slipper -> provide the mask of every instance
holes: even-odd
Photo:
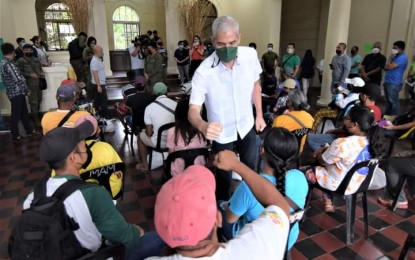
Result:
[[[148,168],[144,167],[145,166],[141,163],[137,163],[139,164],[136,164],[135,169],[142,172],[148,172],[149,170]]]

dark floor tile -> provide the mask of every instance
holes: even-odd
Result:
[[[347,237],[346,224],[344,224],[340,226],[329,231],[329,232],[333,235],[338,239],[344,243],[347,243]],[[354,236],[354,241],[356,241],[361,238],[360,237],[355,231]]]
[[[34,187],[34,184],[38,181],[36,180],[26,180],[24,186],[25,187]]]
[[[391,251],[392,251],[398,247],[399,247],[399,244],[396,243],[392,240],[380,233],[376,233],[372,235],[367,238],[371,240],[376,247],[382,250],[387,253]]]
[[[14,189],[16,190],[3,191],[1,194],[1,199],[3,199],[17,197],[20,195],[20,189]]]
[[[306,235],[310,236],[323,231],[324,230],[317,225],[311,220],[310,219],[306,219],[301,225],[301,231],[305,233]]]
[[[410,232],[414,232],[415,230],[415,226],[411,221],[407,220],[403,221],[395,225],[398,228],[404,231],[409,233]]]
[[[150,188],[147,188],[143,189],[137,190],[137,194],[138,198],[142,198],[155,195],[153,189]]]
[[[26,175],[21,175],[17,176],[14,176],[10,178],[9,177],[9,181],[10,183],[15,182],[21,181],[26,179]]]
[[[306,214],[307,218],[311,218],[323,212],[321,209],[314,207],[309,207],[306,212]]]
[[[408,218],[414,215],[415,215],[415,212],[412,210],[408,209],[404,210],[406,209],[397,209],[393,212],[396,214],[404,218]]]
[[[145,180],[146,178],[146,176],[142,173],[135,172],[131,173],[131,177],[130,175],[132,181],[134,182],[136,181]]]
[[[139,203],[137,202],[139,201],[132,201],[134,202],[123,203],[121,202],[119,206],[120,210],[124,212],[128,212],[136,210],[140,210],[140,208],[141,208]]]
[[[348,247],[344,247],[340,249],[339,249],[334,252],[331,253],[332,255],[338,259],[359,260],[365,260],[361,257],[355,252],[349,248]]]
[[[14,210],[14,208],[8,208],[0,210],[0,218],[11,218]]]
[[[38,172],[42,172],[46,171],[46,166],[40,166],[38,167],[34,167],[30,168],[30,173]]]
[[[154,208],[146,208],[148,209],[144,209],[144,213],[148,221],[149,220],[151,219],[151,221],[154,217]]]
[[[380,230],[385,228],[389,226],[390,226],[390,224],[377,217],[373,215],[370,215],[368,219],[369,221],[369,226],[377,230]],[[362,216],[361,220],[364,221],[363,217]]]
[[[309,259],[312,259],[322,255],[326,253],[326,252],[311,239],[305,239],[301,241],[300,241],[295,244],[295,248],[302,254]]]
[[[327,213],[330,217],[334,219],[340,223],[345,223],[346,221],[346,212],[342,211],[344,210],[336,209],[335,212],[329,213]]]

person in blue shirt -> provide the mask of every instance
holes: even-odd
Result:
[[[308,191],[308,186],[307,181],[303,173],[296,169],[292,169],[288,170],[289,166],[295,161],[298,155],[298,142],[295,136],[286,129],[277,127],[269,129],[260,147],[260,154],[264,162],[264,167],[260,175],[274,184],[284,197],[289,197],[300,209],[304,208]],[[228,203],[222,203],[220,208],[223,210],[224,216],[223,234],[228,240],[237,235],[244,225],[253,221],[259,217],[264,208],[257,200],[249,188],[247,184],[243,181],[237,188]],[[296,222],[291,228],[288,243],[288,250],[292,247],[298,238],[299,232],[299,226]],[[295,212],[291,205],[290,212]]]
[[[405,47],[405,41],[397,41],[393,43],[391,55],[389,57],[384,68],[385,72],[384,88],[385,96],[387,103],[385,113],[387,115],[400,115],[400,109],[399,92],[401,91],[403,84],[403,75],[408,63],[408,59],[406,54],[404,53]]]

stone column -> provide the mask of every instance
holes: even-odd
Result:
[[[274,49],[280,56],[281,54],[280,38],[281,24],[281,16],[282,4],[282,0],[269,0],[266,4],[268,7],[266,12],[268,12],[268,15],[266,15],[267,19],[267,23],[268,23],[272,26],[269,26],[269,32],[267,33],[268,37],[268,42],[274,44]],[[262,46],[257,46],[260,47],[264,47]]]
[[[106,72],[106,76],[112,76],[112,72],[110,68],[109,46],[108,33],[106,22],[107,21],[106,16],[106,12],[104,0],[94,0],[93,3],[91,14],[88,27],[88,36],[93,36],[97,39],[97,43],[103,48],[104,54],[104,64]]]
[[[165,0],[165,9],[166,31],[166,36],[165,47],[168,51],[168,73],[178,73],[175,59],[174,58],[174,53],[178,46],[177,45],[178,41],[186,39],[187,37],[184,30],[184,26],[179,12],[178,7],[179,0]]]
[[[332,58],[335,54],[335,50],[338,43],[342,42],[347,43],[348,36],[350,15],[351,7],[351,0],[331,0],[329,10],[327,30],[325,46],[324,59],[324,71],[322,84],[321,91],[321,96],[317,103],[317,104],[322,106],[326,106],[331,100],[332,95],[330,90],[331,78],[331,71],[329,65],[331,62]]]

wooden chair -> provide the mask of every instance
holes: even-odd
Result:
[[[357,195],[362,195],[362,199],[364,218],[365,237],[367,238],[368,234],[368,216],[367,197],[366,193],[372,179],[375,169],[378,167],[379,163],[377,159],[372,159],[357,163],[349,170],[345,177],[340,184],[336,191],[331,191],[319,186],[318,181],[314,184],[309,183],[309,194],[307,200],[307,206],[309,205],[309,201],[314,187],[324,192],[333,194],[334,195],[339,195],[344,197],[346,201],[346,216],[347,244],[350,245],[354,243],[354,230],[355,216]],[[365,179],[362,183],[357,191],[353,194],[345,195],[345,192],[350,182],[356,171],[357,171],[366,167],[368,167],[368,171]]]

